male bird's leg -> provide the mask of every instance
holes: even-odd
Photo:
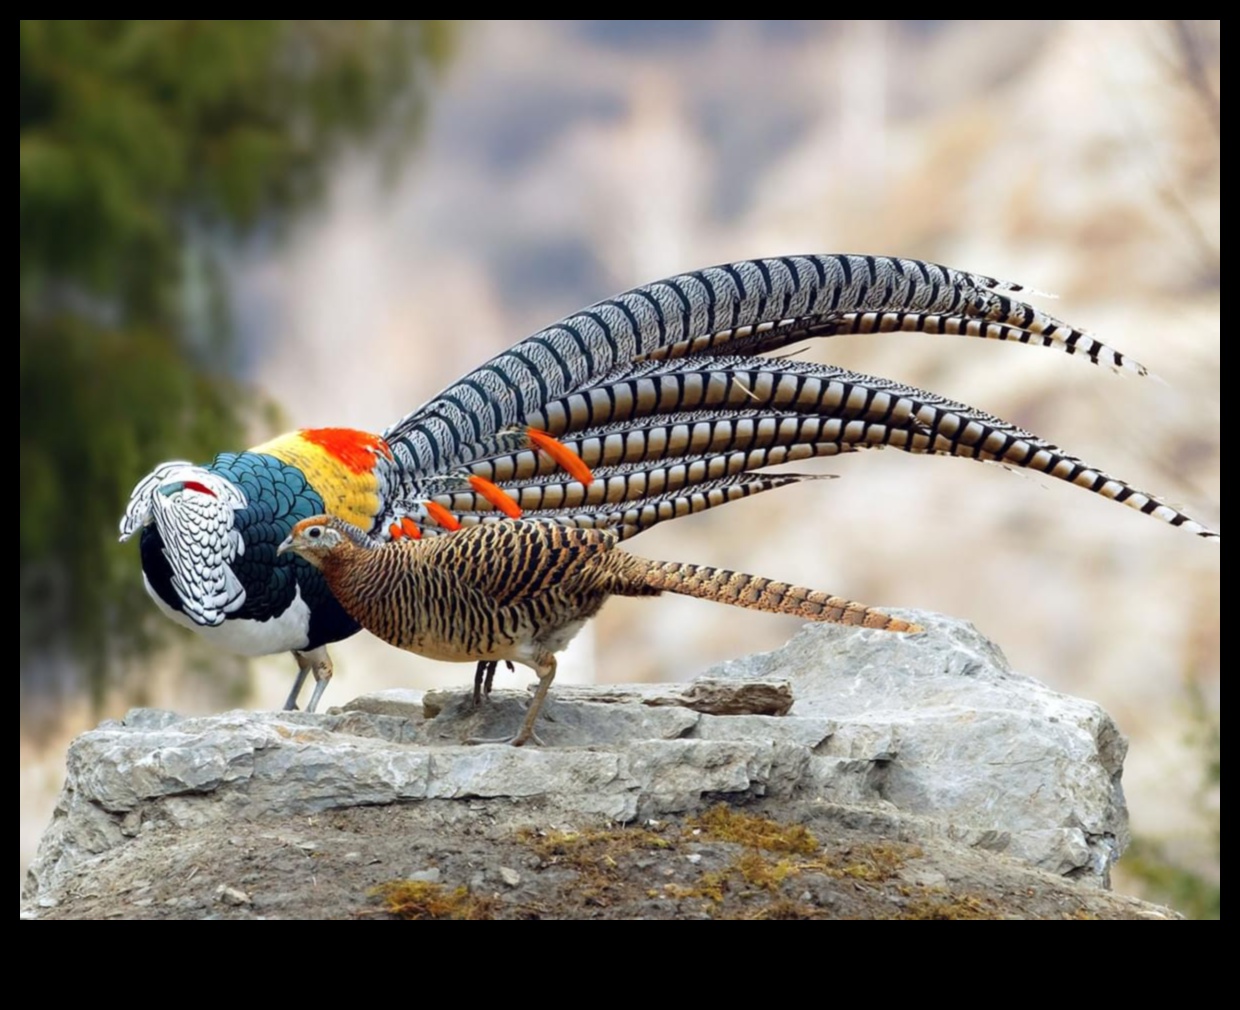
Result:
[[[498,661],[479,661],[476,667],[474,685],[473,702],[475,708],[479,707],[484,695],[488,697],[492,690],[493,679],[498,665]],[[510,673],[514,671],[514,667],[511,661],[505,660],[505,663]]]
[[[333,666],[326,647],[321,646],[315,649],[306,651],[293,650],[293,654],[298,664],[299,670],[292,690],[284,706],[285,711],[297,710],[297,700],[307,675],[312,673],[316,683],[306,711],[315,712],[322,695],[333,675]]]
[[[293,650],[293,655],[298,665],[298,671],[292,688],[283,707],[283,711],[298,711],[298,699],[306,678],[310,672],[310,663],[304,659],[306,654]]]

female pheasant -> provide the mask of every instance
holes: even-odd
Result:
[[[836,367],[761,356],[807,338],[902,330],[1034,343],[1142,376],[1146,369],[1091,336],[1015,298],[1021,285],[915,260],[853,255],[807,255],[738,262],[668,278],[598,303],[532,335],[459,380],[380,435],[336,429],[303,430],[201,467],[166,462],[138,483],[121,524],[122,540],[141,530],[143,569],[148,590],[168,615],[236,651],[252,655],[293,650],[300,670],[286,706],[293,708],[308,671],[316,677],[312,711],[332,673],[325,646],[358,630],[308,564],[275,551],[297,521],[327,512],[383,540],[450,532],[469,525],[522,516],[583,528],[608,528],[621,540],[663,521],[806,479],[802,474],[756,472],[769,465],[873,447],[992,460],[1049,474],[1208,538],[1218,536],[1179,510],[994,416],[926,391]]]
[[[389,644],[433,659],[487,663],[517,661],[534,669],[540,683],[518,734],[509,741],[516,747],[536,738],[534,725],[556,671],[556,656],[612,595],[655,596],[667,591],[753,609],[894,632],[919,632],[922,628],[855,602],[755,576],[690,564],[651,561],[615,548],[620,538],[610,531],[534,520],[472,526],[451,537],[378,543],[348,523],[323,515],[299,521],[277,551],[296,553],[320,571],[337,599],[356,621]]]

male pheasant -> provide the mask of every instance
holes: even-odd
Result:
[[[199,468],[182,462],[164,464],[137,484],[121,525],[122,540],[142,529],[143,570],[148,590],[168,615],[238,652],[257,654],[294,650],[300,670],[286,707],[293,707],[308,670],[317,680],[311,711],[332,672],[325,646],[356,631],[355,622],[330,598],[314,568],[275,549],[297,521],[326,511],[381,539],[451,532],[463,526],[522,516],[585,528],[607,528],[623,539],[663,521],[805,479],[803,474],[755,472],[773,464],[888,445],[910,452],[964,456],[1033,469],[1078,485],[1207,538],[1217,535],[1182,512],[999,418],[927,391],[832,366],[760,356],[808,338],[902,330],[1016,341],[1046,346],[1141,376],[1146,369],[1103,343],[1015,298],[1020,285],[917,260],[855,255],[807,255],[738,262],[668,278],[598,303],[532,335],[459,380],[379,436],[339,429],[303,430]]]
[[[296,553],[320,571],[334,595],[356,621],[389,644],[436,660],[485,662],[516,661],[533,668],[540,681],[519,733],[509,741],[517,747],[536,737],[533,729],[556,670],[556,656],[611,595],[652,596],[668,591],[752,609],[896,632],[920,632],[920,627],[849,600],[755,576],[690,564],[651,561],[615,548],[620,537],[606,529],[570,527],[548,521],[522,521],[472,526],[450,537],[380,543],[339,519],[323,515],[299,521],[277,550]]]

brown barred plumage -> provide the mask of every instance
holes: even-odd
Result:
[[[299,522],[278,550],[295,552],[319,569],[339,602],[356,621],[389,644],[435,659],[479,662],[479,673],[493,674],[496,661],[515,661],[531,667],[539,677],[539,687],[519,733],[511,742],[518,746],[535,737],[532,730],[556,670],[556,656],[611,595],[652,596],[668,591],[747,608],[888,631],[919,632],[917,626],[846,599],[755,576],[691,564],[651,561],[616,548],[619,538],[608,530],[576,528],[546,521],[519,521],[473,526],[451,536],[380,543],[341,520],[321,515]]]

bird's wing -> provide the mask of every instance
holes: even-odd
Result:
[[[163,477],[150,497],[151,516],[166,567],[155,577],[179,599],[181,612],[201,627],[216,627],[246,606],[247,590],[234,568],[245,554],[246,543],[236,519],[248,506],[246,494],[230,481],[205,467],[181,466],[170,469],[164,466],[155,472]],[[157,489],[162,486],[172,492],[166,495]],[[173,601],[161,593],[167,603]]]
[[[464,588],[477,591],[501,606],[534,597],[568,578],[580,578],[587,569],[590,558],[606,553],[615,546],[618,537],[605,530],[573,527],[551,522],[521,520],[512,522],[474,526],[450,536],[434,538],[427,543],[416,545],[416,551],[428,553],[427,562],[434,567],[452,572],[453,578]]]

